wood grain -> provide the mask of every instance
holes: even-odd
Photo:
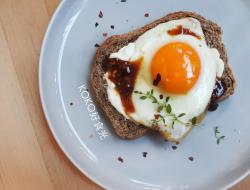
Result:
[[[52,189],[57,190],[91,189],[96,190],[101,188],[92,182],[77,170],[66,157],[56,143],[49,130],[41,107],[38,88],[38,63],[42,40],[49,21],[55,9],[59,3],[59,0],[0,0],[0,99],[1,104],[0,113],[0,190],[35,189],[48,190]],[[234,187],[232,190],[246,190],[250,189],[250,177]]]

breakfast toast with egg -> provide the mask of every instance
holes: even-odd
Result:
[[[133,139],[141,136],[152,130],[133,121],[126,118],[115,109],[111,104],[108,99],[107,90],[107,83],[104,77],[105,72],[103,65],[105,61],[112,53],[117,52],[121,48],[136,40],[140,36],[147,31],[153,28],[162,23],[183,18],[190,17],[197,19],[201,24],[202,29],[204,33],[206,42],[208,46],[212,48],[216,48],[220,54],[220,58],[224,61],[224,71],[222,76],[220,80],[223,84],[224,92],[218,99],[211,97],[210,105],[216,104],[220,101],[225,99],[234,93],[236,82],[234,78],[233,74],[228,64],[228,60],[226,50],[221,38],[222,32],[221,28],[215,23],[195,13],[191,12],[177,12],[166,15],[166,16],[140,28],[123,35],[117,35],[109,37],[97,50],[93,63],[90,80],[97,100],[105,114],[112,124],[115,132],[119,137],[127,139]]]

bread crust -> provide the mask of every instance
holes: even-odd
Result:
[[[183,11],[169,14],[151,23],[140,28],[127,33],[122,35],[115,35],[108,38],[97,50],[93,61],[91,73],[91,85],[95,94],[97,102],[99,103],[107,118],[108,118],[112,125],[116,134],[120,137],[126,139],[133,139],[141,136],[152,130],[127,119],[114,108],[111,104],[108,99],[107,90],[107,84],[104,75],[105,73],[102,66],[105,59],[109,57],[110,54],[116,52],[121,48],[127,45],[128,43],[133,42],[140,36],[148,30],[152,29],[159,24],[167,22],[171,20],[182,19],[180,18],[190,17],[194,18],[200,21],[206,40],[208,47],[215,48],[219,51],[221,59],[224,61],[225,67],[223,75],[221,79],[223,83],[227,86],[226,91],[223,96],[218,99],[217,102],[221,101],[233,94],[236,84],[232,71],[228,63],[228,59],[225,47],[223,43],[221,38],[222,32],[221,28],[215,23],[195,13],[191,12],[184,12]]]

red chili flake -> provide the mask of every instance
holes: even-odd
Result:
[[[175,150],[177,149],[177,146],[173,145],[175,146],[172,146],[172,149]]]
[[[177,142],[176,141],[176,145],[179,145],[181,143]]]
[[[148,153],[147,152],[143,152],[143,157],[145,157],[146,158]]]
[[[113,29],[116,27],[113,25],[110,26],[112,30]]]
[[[103,33],[103,35],[102,33],[103,37],[107,37],[108,35],[108,33]]]
[[[145,13],[144,16],[145,17],[149,17],[149,13]]]
[[[161,80],[161,75],[158,73],[156,77],[153,82],[153,85],[156,86],[158,85]]]
[[[158,114],[156,114],[154,115],[155,119],[159,119],[160,115]]]
[[[100,45],[96,43],[95,46],[96,48],[100,47]]]
[[[191,161],[194,161],[194,159],[191,155],[188,159]]]
[[[70,106],[73,106],[75,104],[72,102],[70,102]]]
[[[122,163],[124,162],[123,158],[119,157],[118,156],[118,161]]]
[[[159,96],[160,99],[163,99],[163,95],[161,93]]]
[[[103,13],[104,12],[100,11],[98,16],[100,17],[98,18],[103,18]]]
[[[95,24],[95,26],[96,28],[99,24],[97,21]]]

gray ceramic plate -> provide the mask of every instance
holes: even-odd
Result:
[[[73,163],[86,175],[101,186],[110,189],[162,189],[169,190],[198,189],[207,190],[228,188],[249,174],[250,164],[250,103],[250,63],[250,1],[220,0],[203,1],[199,0],[128,0],[124,2],[117,0],[102,1],[96,0],[67,0],[62,2],[50,24],[43,46],[40,63],[40,92],[44,110],[50,127],[58,143]],[[134,28],[139,27],[171,12],[185,10],[194,11],[218,23],[224,30],[224,41],[228,50],[229,60],[235,74],[238,84],[235,95],[221,104],[218,110],[213,113],[209,113],[205,120],[205,125],[194,129],[188,137],[180,144],[176,150],[172,150],[172,144],[165,142],[156,135],[147,135],[139,139],[131,141],[122,140],[116,137],[110,129],[110,123],[106,121],[99,109],[98,104],[92,102],[92,93],[85,89],[89,89],[89,76],[92,59],[96,49],[93,45],[104,42],[103,32],[109,35],[125,33]],[[221,133],[227,137],[217,146],[214,134],[214,126],[219,126]],[[104,18],[97,17],[101,9]],[[143,152],[147,152],[147,158],[143,157]],[[192,161],[188,160],[191,155],[195,159]],[[144,13],[149,13],[149,17],[144,17]],[[118,158],[123,158],[123,164]],[[114,30],[109,26],[114,25]],[[99,26],[95,27],[97,21]]]

